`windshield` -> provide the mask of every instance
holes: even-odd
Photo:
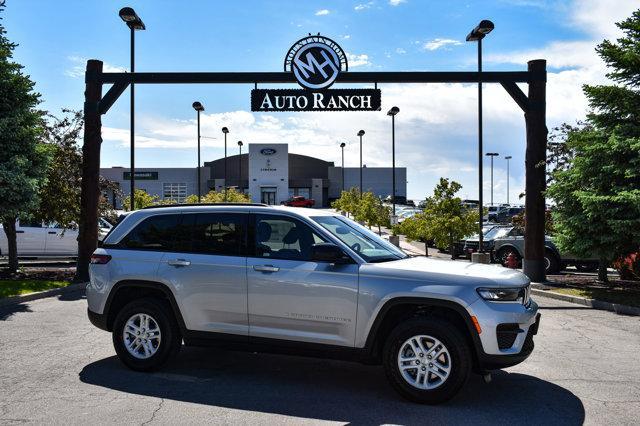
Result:
[[[512,228],[510,227],[496,227],[491,230],[485,235],[485,239],[487,240],[501,238],[507,236],[507,235]]]
[[[371,263],[388,261],[402,259],[408,257],[401,250],[359,224],[344,217],[334,216],[317,216],[310,218],[313,220],[333,235],[347,245],[366,261]]]

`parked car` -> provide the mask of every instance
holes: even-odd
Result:
[[[485,221],[497,223],[498,221],[498,217],[499,213],[503,211],[505,207],[494,205],[493,205],[486,207],[487,209],[487,215],[484,216],[483,219]]]
[[[491,265],[465,264],[422,257],[410,257],[366,228],[338,214],[327,211],[247,204],[208,206],[168,206],[143,209],[130,213],[117,225],[91,257],[90,282],[87,287],[88,315],[93,324],[112,333],[113,344],[120,360],[133,370],[146,371],[159,369],[185,345],[216,345],[252,351],[286,352],[319,357],[334,357],[383,365],[392,386],[404,397],[422,403],[439,403],[452,397],[461,389],[472,371],[479,373],[518,364],[532,352],[539,323],[538,306],[530,298],[530,280],[520,272]]]
[[[315,200],[311,199],[308,199],[303,196],[294,196],[287,200],[282,202],[281,204],[284,205],[291,207],[313,207],[315,204]]]
[[[77,227],[67,228],[62,228],[54,223],[49,224],[39,221],[18,220],[16,223],[16,237],[18,257],[72,257],[77,256],[77,244],[78,231]],[[4,230],[0,230],[0,255],[6,256],[8,253],[8,242]]]
[[[523,212],[525,208],[520,206],[518,207],[510,207],[504,208],[498,212],[496,218],[496,222],[505,224],[506,223],[510,223],[513,217]]]
[[[493,245],[496,238],[500,238],[510,234],[510,232],[515,232],[513,226],[502,226],[495,224],[483,225],[483,248],[486,253],[491,253],[493,249]],[[463,241],[463,253],[470,257],[472,253],[479,251],[479,239],[477,234]]]
[[[569,253],[561,253],[549,236],[545,236],[545,253],[544,257],[545,265],[545,272],[548,274],[556,274],[570,265],[575,265],[578,270],[588,272],[597,270],[598,264],[597,258],[580,258]],[[493,257],[496,262],[506,266],[508,256],[513,254],[519,266],[524,256],[524,236],[520,235],[508,235],[494,240],[494,246]]]

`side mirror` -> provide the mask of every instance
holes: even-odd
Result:
[[[341,264],[352,263],[352,259],[344,253],[342,249],[336,245],[331,243],[320,243],[311,245],[311,260],[318,262],[322,262],[335,263]]]

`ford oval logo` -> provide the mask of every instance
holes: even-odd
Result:
[[[276,150],[272,148],[267,148],[260,150],[260,152],[263,155],[269,156],[275,154],[276,152]]]

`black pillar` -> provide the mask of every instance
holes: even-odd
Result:
[[[99,79],[103,68],[103,62],[96,60],[88,60],[86,68],[85,80],[84,131],[82,153],[83,160],[82,165],[81,198],[78,244],[78,254],[75,281],[84,282],[89,281],[89,274],[88,269],[90,258],[97,246],[98,236],[98,207],[100,194],[99,185],[99,180],[101,137],[101,115],[99,109],[99,102],[102,97],[102,84]]]
[[[523,272],[534,282],[546,281],[544,255],[545,247],[544,243],[545,231],[545,201],[544,192],[546,188],[546,161],[547,139],[546,114],[546,60],[534,60],[528,62],[528,70],[531,75],[544,75],[544,79],[533,79],[529,82],[528,101],[528,109],[525,113],[526,131],[526,154],[525,165],[526,169],[525,206],[525,248],[523,264]]]

